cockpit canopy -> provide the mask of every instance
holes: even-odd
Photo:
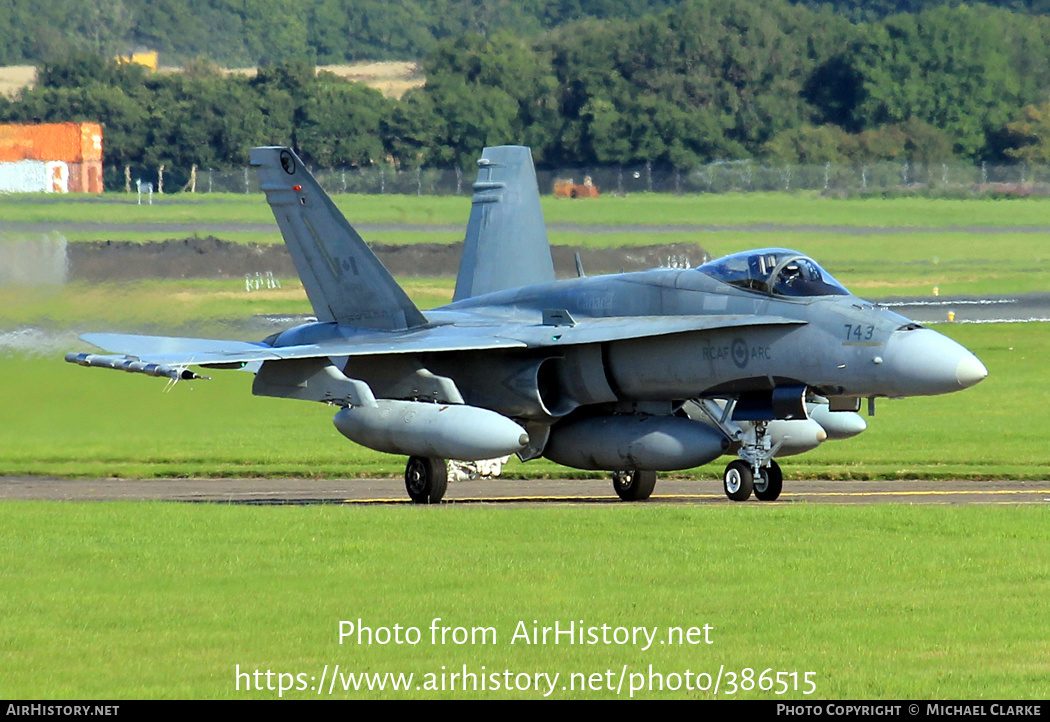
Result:
[[[774,248],[743,252],[716,259],[698,267],[697,269],[724,283],[741,288],[775,296],[804,297],[838,295],[850,295],[847,290],[813,260],[795,251],[785,249]]]

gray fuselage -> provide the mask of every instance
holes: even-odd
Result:
[[[783,383],[801,383],[826,396],[895,397],[946,393],[964,388],[983,378],[983,367],[967,376],[970,365],[980,363],[964,347],[889,310],[852,296],[779,297],[729,286],[696,269],[657,269],[643,272],[569,280],[481,296],[428,312],[431,322],[464,324],[467,315],[481,322],[539,322],[544,309],[565,309],[575,318],[731,315],[773,317],[794,320],[797,324],[747,326],[636,338],[608,343],[601,353],[606,378],[620,400],[671,400],[767,389]]]

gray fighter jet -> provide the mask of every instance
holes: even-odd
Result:
[[[776,500],[784,482],[776,457],[808,451],[828,439],[846,438],[865,430],[858,412],[865,397],[871,414],[875,398],[942,394],[973,386],[988,374],[981,362],[962,346],[891,311],[853,296],[810,257],[778,247],[737,253],[691,269],[663,269],[590,277],[555,280],[530,149],[508,146],[483,150],[453,303],[424,313],[409,300],[290,148],[253,148],[250,156],[318,320],[251,342],[88,333],[82,339],[119,355],[70,353],[66,361],[178,379],[200,377],[189,366],[255,371],[253,394],[326,403],[338,407],[333,424],[347,438],[372,449],[408,456],[405,478],[408,495],[417,503],[438,503],[447,488],[446,460],[472,461],[516,454],[524,461],[544,457],[572,468],[611,471],[615,491],[623,500],[644,500],[653,492],[657,472],[695,468],[728,453],[738,456],[724,471],[724,490],[731,500]]]

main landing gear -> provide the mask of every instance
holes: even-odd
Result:
[[[617,471],[612,473],[613,487],[622,501],[641,501],[649,498],[654,490],[657,477],[656,471],[630,470],[628,471]]]
[[[405,478],[406,489],[412,501],[418,504],[434,504],[439,502],[446,492],[448,480],[446,460],[439,458],[411,456],[408,460],[406,467]]]

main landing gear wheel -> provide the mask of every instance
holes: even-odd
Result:
[[[614,472],[612,476],[614,489],[622,501],[641,501],[649,498],[653,491],[656,483],[657,475],[655,471],[630,470]]]
[[[783,484],[783,473],[777,462],[771,460],[769,466],[761,468],[759,478],[755,478],[753,484],[754,493],[757,499],[764,501],[775,501],[781,493]]]
[[[429,504],[438,503],[445,494],[447,487],[447,468],[445,459],[413,456],[408,459],[406,467],[405,478],[406,489],[412,501],[418,504]]]
[[[732,461],[725,469],[723,481],[724,490],[728,498],[734,501],[746,501],[751,495],[754,482],[752,470],[750,464],[742,460]]]

